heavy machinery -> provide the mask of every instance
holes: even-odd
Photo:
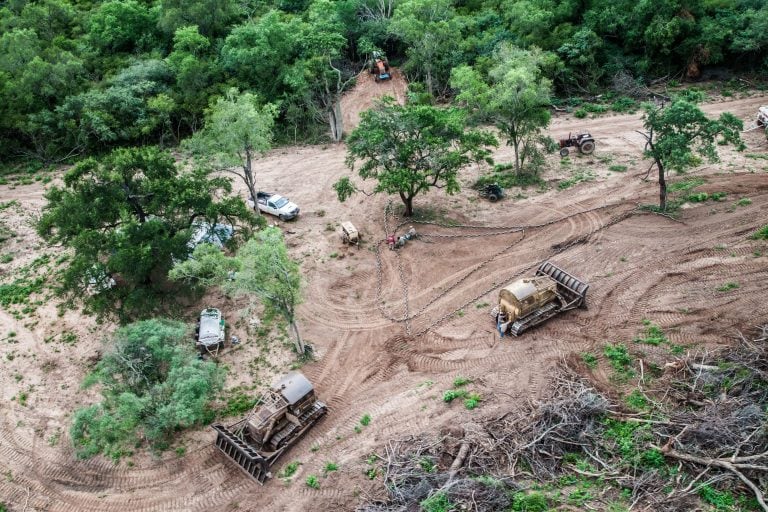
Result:
[[[341,236],[342,242],[346,244],[359,246],[360,240],[359,232],[352,223],[348,221],[341,222],[341,230],[342,228]]]
[[[370,71],[374,76],[374,80],[378,82],[391,79],[389,63],[385,57],[377,52],[374,52],[372,57]]]
[[[569,155],[569,148],[572,147],[578,148],[579,152],[583,154],[591,154],[595,148],[595,140],[590,133],[583,132],[575,135],[569,134],[568,138],[558,140],[560,149],[559,153],[561,157],[565,157]]]
[[[211,426],[217,433],[215,444],[217,448],[256,481],[263,484],[266,479],[271,477],[270,468],[283,453],[326,414],[328,407],[315,396],[313,386],[301,372],[293,371],[280,378],[272,388],[262,396],[247,417],[230,426],[215,424]]]
[[[502,187],[497,183],[491,183],[482,186],[478,189],[480,196],[486,198],[491,202],[495,202],[504,197],[504,191]]]
[[[508,333],[516,336],[558,314],[584,305],[589,285],[580,280],[549,262],[544,262],[538,268],[534,277],[525,278],[515,281],[500,291],[498,305],[493,308],[492,314],[501,335]]]

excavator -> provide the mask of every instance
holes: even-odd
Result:
[[[386,58],[382,55],[378,53],[374,53],[370,70],[374,76],[374,80],[377,82],[383,81],[391,79],[390,69],[389,64]]]

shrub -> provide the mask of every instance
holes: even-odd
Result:
[[[311,488],[314,489],[318,489],[320,486],[319,480],[318,480],[317,476],[313,475],[309,475],[306,480],[306,485]]]
[[[441,491],[428,497],[420,503],[421,511],[424,512],[450,512],[453,508],[453,504],[450,500],[445,492]]]
[[[750,236],[750,239],[757,240],[768,240],[768,224],[766,224]]]
[[[360,420],[360,424],[363,426],[367,426],[369,425],[371,421],[371,417],[368,413],[364,414]]]
[[[539,492],[532,492],[527,494],[523,492],[519,492],[513,495],[513,501],[512,510],[516,512],[546,512],[549,508],[546,496]]]
[[[453,387],[461,387],[467,384],[472,383],[472,380],[464,377],[456,377],[453,382]]]

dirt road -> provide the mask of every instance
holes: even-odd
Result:
[[[382,249],[378,266],[375,248],[384,237],[384,210],[389,198],[356,196],[342,205],[335,198],[330,184],[346,173],[343,146],[277,149],[258,163],[257,175],[267,189],[283,193],[303,207],[300,220],[283,225],[293,255],[300,260],[306,283],[305,303],[300,307],[299,324],[317,350],[317,361],[302,367],[330,408],[329,415],[280,461],[303,463],[290,485],[276,478],[262,487],[248,480],[212,448],[213,433],[202,429],[186,439],[187,454],[166,453],[161,460],[137,456],[132,467],[100,459],[75,461],[66,432],[73,406],[93,400],[95,392],[78,390],[88,358],[98,346],[101,329],[71,313],[57,318],[53,307],[43,307],[36,322],[0,313],[2,332],[15,330],[17,343],[0,342],[3,361],[0,438],[0,497],[18,511],[142,511],[233,510],[264,511],[351,510],[382,482],[366,478],[367,456],[388,439],[475,419],[540,393],[550,369],[564,354],[591,350],[599,354],[604,342],[629,341],[640,331],[643,318],[660,324],[675,345],[725,344],[724,335],[768,319],[765,285],[768,274],[768,244],[747,239],[768,217],[768,163],[745,155],[766,153],[765,139],[757,133],[746,134],[749,150],[738,154],[725,149],[722,164],[704,166],[696,174],[707,178],[699,190],[727,192],[726,201],[696,204],[684,210],[679,222],[651,214],[631,213],[638,203],[653,203],[658,190],[640,179],[648,164],[642,161],[638,114],[585,120],[556,118],[550,131],[555,139],[570,131],[589,130],[597,137],[597,152],[592,158],[574,158],[567,166],[552,156],[548,177],[555,179],[587,172],[594,179],[561,191],[557,187],[492,204],[479,199],[469,188],[451,198],[432,191],[414,204],[437,220],[448,218],[476,228],[414,225],[422,236],[397,253]],[[548,258],[589,283],[588,309],[571,311],[518,338],[499,338],[488,314],[500,286]],[[20,234],[12,247],[21,262],[44,249],[24,220],[42,205],[42,185],[0,187],[0,201],[17,199],[22,207],[8,212],[8,220]],[[473,379],[484,400],[473,412],[439,399],[457,375]],[[727,110],[748,121],[765,97],[705,105],[709,114]],[[338,222],[351,219],[364,234],[361,249],[340,246]],[[44,341],[49,335],[81,325],[75,347]],[[303,484],[309,474],[321,475],[327,461],[341,466],[314,490]],[[11,398],[33,386],[26,407]],[[370,425],[354,431],[364,413],[372,417]],[[469,184],[478,172],[470,168],[462,177]],[[510,157],[508,147],[497,152],[498,162]],[[729,281],[739,287],[726,292],[716,290]],[[624,165],[627,172],[609,172],[609,165]],[[748,198],[752,203],[736,207],[738,198]]]

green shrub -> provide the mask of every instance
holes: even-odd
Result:
[[[327,462],[324,468],[324,473],[327,474],[338,470],[338,464],[331,462]]]
[[[289,478],[295,474],[299,467],[301,463],[297,461],[292,461],[284,466],[282,470],[279,474],[280,477],[285,478]]]
[[[623,165],[611,165],[610,167],[609,165],[609,170],[613,172],[624,172],[627,170],[627,166]]]
[[[458,398],[464,398],[467,396],[467,392],[463,390],[448,390],[444,392],[443,399],[444,402],[449,403]]]
[[[727,292],[739,288],[739,283],[733,282],[728,282],[717,288],[715,289],[719,292]]]
[[[644,318],[643,323],[646,327],[644,331],[644,336],[641,336],[634,339],[635,343],[642,343],[657,346],[663,343],[667,343],[669,342],[662,330],[658,325],[652,323],[648,320]]]
[[[750,236],[750,239],[757,240],[768,240],[768,224],[766,224]]]
[[[546,512],[549,508],[548,502],[546,496],[539,492],[532,492],[528,494],[522,492],[514,493],[513,500],[512,510],[516,512]]]
[[[369,425],[371,421],[371,417],[369,413],[368,415],[367,413],[363,415],[360,420],[360,424],[363,426],[367,426]]]
[[[461,387],[470,383],[472,383],[472,380],[464,377],[456,377],[453,382],[453,387]]]
[[[320,486],[319,480],[317,476],[313,475],[309,475],[306,479],[306,485],[311,488],[314,489],[318,489]]]
[[[574,117],[581,119],[585,118],[589,115],[588,114],[587,110],[580,108],[573,112]]]
[[[476,393],[471,393],[465,398],[464,403],[466,409],[471,410],[477,407],[482,399],[480,395]]]
[[[422,512],[448,512],[452,511],[454,506],[444,491],[440,491],[428,497],[420,503],[420,508]]]
[[[716,510],[732,510],[735,503],[733,495],[727,491],[720,491],[708,485],[705,485],[699,488],[698,493],[703,501],[715,507]]]
[[[747,206],[752,204],[752,203],[751,199],[747,198],[741,198],[735,203],[737,207],[738,206]]]
[[[586,352],[581,354],[581,358],[588,367],[592,369],[596,368],[598,360],[596,355],[590,352]]]
[[[637,109],[639,105],[637,101],[631,98],[624,96],[618,98],[612,102],[610,107],[614,112],[621,113],[629,113],[633,112]]]
[[[645,410],[648,406],[648,401],[639,390],[636,389],[624,399],[629,407],[636,410]]]

